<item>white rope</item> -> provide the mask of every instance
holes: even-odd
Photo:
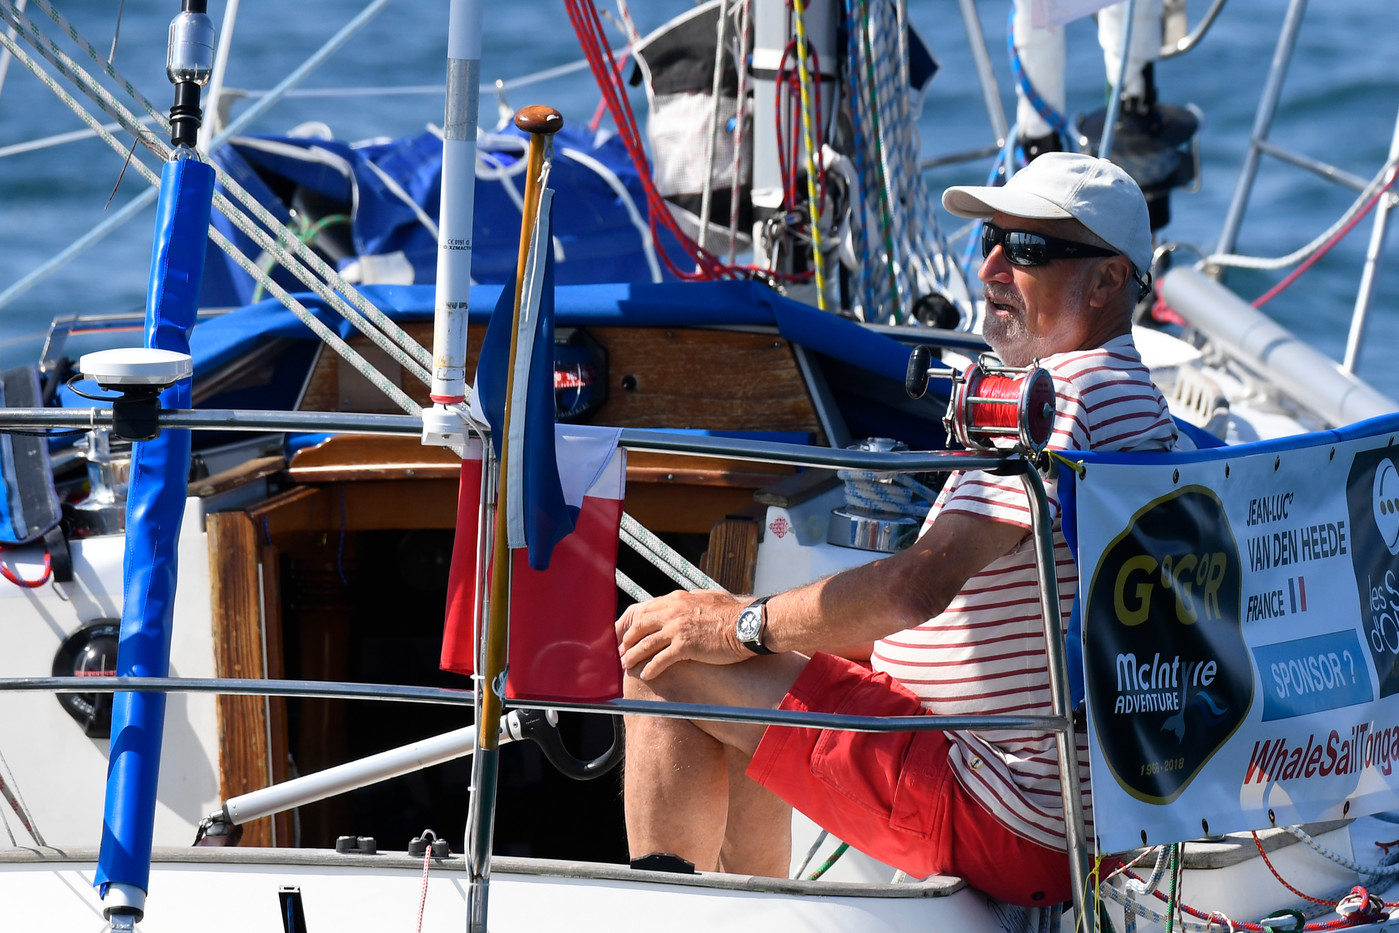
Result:
[[[621,539],[677,583],[707,590],[724,590],[721,585],[703,572],[627,513],[623,513],[620,530]]]
[[[861,1],[848,4],[852,33],[849,68],[859,184],[851,196],[851,213],[858,218],[849,258],[856,284],[853,304],[865,321],[907,320],[915,297],[942,290],[954,299],[968,327],[974,311],[957,264],[950,257],[919,168],[917,130],[911,107],[907,44],[899,18],[891,4]]]
[[[644,602],[653,597],[630,577],[618,568],[615,572],[615,577],[618,588],[635,602]]]
[[[419,222],[428,232],[433,239],[437,241],[439,234],[438,225],[416,200],[409,195],[396,180],[375,163],[367,159],[363,162],[377,178],[383,183],[387,190],[411,210]]]
[[[1399,160],[1391,160],[1385,164],[1366,186],[1345,213],[1330,227],[1305,246],[1285,256],[1269,259],[1236,254],[1211,254],[1202,261],[1206,264],[1269,271],[1280,269],[1295,265],[1318,251],[1341,229],[1345,226],[1361,211],[1365,204],[1384,184],[1387,175],[1396,170]]]
[[[482,152],[478,155],[477,178],[486,180],[499,181],[507,195],[517,209],[523,212],[524,204],[522,193],[511,183],[514,178],[524,172],[526,164],[525,159],[518,159],[511,163],[506,163],[497,157],[495,153]]]
[[[845,483],[845,496],[847,504],[869,511],[882,514],[893,514],[920,517],[926,515],[937,493],[908,475],[873,471],[841,470],[836,474]]]
[[[236,226],[389,355],[409,373],[426,384],[431,354],[358,292],[233,179],[215,166],[217,179],[231,195],[243,203],[264,227],[278,232],[280,243],[252,222],[223,195],[215,194],[214,204]],[[18,27],[20,34],[65,77],[162,159],[169,156],[169,145],[139,120],[33,24],[15,11],[13,1],[0,0],[0,17]],[[168,119],[110,64],[103,62],[97,50],[43,0],[35,0],[95,60],[101,62],[107,74],[124,88],[136,103],[156,118],[157,127],[169,131]],[[123,157],[127,150],[101,129],[101,125],[26,54],[26,67]],[[342,36],[383,4],[379,0],[341,31]],[[219,137],[223,138],[251,114],[246,114]],[[291,256],[295,256],[309,264],[314,274]],[[263,274],[260,268],[252,277],[260,281]],[[13,53],[17,47],[7,41],[6,46]],[[158,178],[145,177],[158,186]],[[334,39],[322,52],[334,47]]]
[[[591,156],[578,150],[566,147],[561,150],[564,155],[590,168],[613,190],[626,212],[630,221],[637,230],[653,281],[658,283],[662,281],[662,273],[656,256],[652,234],[648,223],[641,215],[630,193],[617,175],[608,167]]]
[[[1351,858],[1340,854],[1321,845],[1318,841],[1299,826],[1286,826],[1282,828],[1326,858],[1360,875],[1378,878],[1399,873],[1399,862],[1369,866],[1362,866]]]
[[[0,89],[2,89],[6,78],[11,60],[11,55],[6,51],[0,53]],[[18,8],[22,12],[25,6],[26,0],[18,0]],[[13,38],[15,34],[13,27],[9,29],[9,36]]]
[[[418,414],[422,409],[397,386],[388,380],[283,289],[269,278],[258,266],[211,225],[209,233],[214,242],[298,316],[301,320],[384,392],[407,413]],[[0,43],[81,118],[116,152],[125,156],[127,147],[103,128],[78,101],[65,91],[12,39],[0,32]],[[256,225],[248,224],[252,228],[246,231],[269,253],[288,263],[292,263],[291,256]],[[160,175],[134,155],[128,164],[153,187],[160,185]],[[240,213],[221,195],[215,194],[213,203],[231,217]],[[319,290],[328,291],[323,284]]]

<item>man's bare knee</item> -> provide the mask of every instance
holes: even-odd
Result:
[[[754,658],[737,664],[712,665],[695,662],[678,662],[651,680],[643,681],[630,671],[624,679],[624,697],[636,700],[659,700],[702,706],[777,709],[808,660],[797,653]],[[765,730],[760,724],[694,718],[695,725],[724,744],[749,758],[754,754]]]

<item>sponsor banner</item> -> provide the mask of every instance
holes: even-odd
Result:
[[[1281,824],[1351,817],[1399,807],[1399,461],[1399,416],[1387,416],[1345,430],[1206,451],[1164,455],[1083,455],[1084,473],[1070,480],[1068,526],[1081,570],[1080,619],[1097,833],[1100,852]]]

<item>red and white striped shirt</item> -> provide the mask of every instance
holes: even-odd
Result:
[[[874,643],[872,667],[890,674],[922,698],[925,708],[942,715],[1050,713],[1050,687],[1032,538],[1028,537],[1018,547],[971,577],[942,615]],[[1094,349],[1053,355],[1039,362],[1052,375],[1058,397],[1050,448],[1143,451],[1170,449],[1176,443],[1176,427],[1129,334]],[[1012,831],[1049,847],[1066,848],[1056,744],[1052,732],[1000,731],[947,731],[953,770],[966,789]],[[1029,505],[1021,479],[974,472],[953,474],[926,519],[924,532],[939,514],[957,512],[1031,528]],[[1060,608],[1066,628],[1079,576],[1060,528],[1057,488],[1050,482],[1046,486],[1052,514]],[[1078,736],[1085,818],[1092,838],[1086,734]]]

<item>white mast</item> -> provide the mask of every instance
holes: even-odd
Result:
[[[479,101],[481,35],[483,19],[483,0],[452,0],[449,13],[448,54],[440,211],[431,396],[434,406],[424,412],[424,442],[441,444],[459,440],[462,433],[461,419],[444,408],[465,401],[466,391],[467,318],[470,286],[474,206],[474,174]]]

